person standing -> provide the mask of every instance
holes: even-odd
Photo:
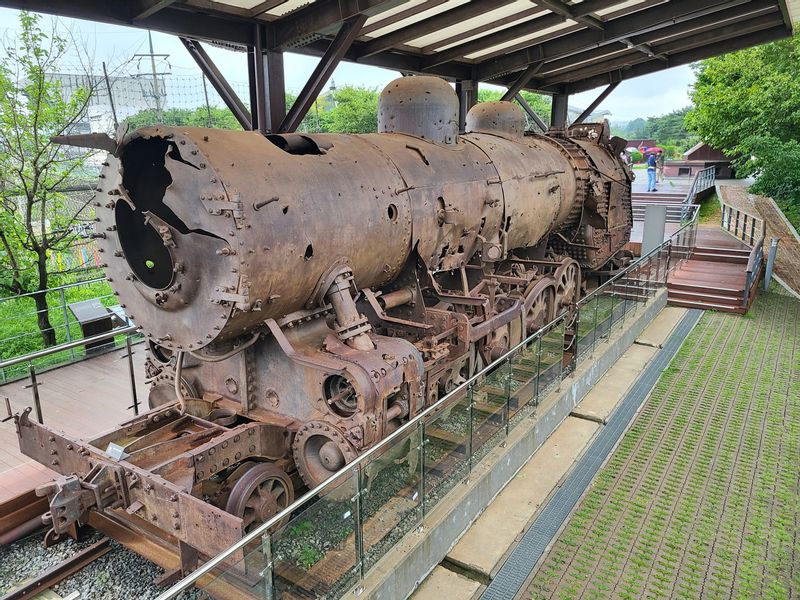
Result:
[[[664,175],[663,175],[665,160],[665,156],[663,150],[658,150],[656,159],[657,169],[657,183],[663,182]]]
[[[657,191],[656,184],[656,178],[657,160],[655,155],[656,154],[652,153],[647,156],[647,162],[648,192],[653,192]]]

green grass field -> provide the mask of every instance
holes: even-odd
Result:
[[[531,598],[762,598],[787,599],[800,597],[800,460],[800,303],[782,294],[761,294],[746,318],[707,311],[660,379],[646,403],[536,571],[527,595]]]
[[[0,361],[43,349],[45,346],[37,324],[37,313],[33,299],[28,297],[0,299]],[[66,288],[62,291],[58,290],[47,292],[49,320],[55,331],[58,344],[82,338],[81,328],[68,308],[65,312],[64,305],[98,297],[106,308],[119,303],[107,282],[103,280]],[[37,363],[37,366],[47,366],[59,363],[72,358],[72,354],[62,356],[56,355]],[[0,381],[15,377],[27,370],[24,364],[18,367],[9,369],[0,377]]]

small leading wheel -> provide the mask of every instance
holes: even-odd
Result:
[[[575,260],[567,258],[563,260],[561,264],[556,270],[554,274],[556,289],[556,303],[557,311],[579,300],[581,280],[580,266]]]
[[[254,463],[245,473],[241,475],[232,488],[225,507],[226,511],[239,517],[243,520],[244,533],[247,533],[258,525],[265,522],[291,504],[294,499],[294,489],[290,478],[283,469],[271,463]]]

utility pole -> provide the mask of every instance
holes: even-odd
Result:
[[[155,59],[152,36],[151,30],[148,30],[149,47],[151,68],[153,83],[153,93],[155,98],[156,108],[156,113],[159,120],[162,120],[162,113],[160,99],[160,94],[158,88],[158,80]]]
[[[162,59],[166,61],[170,54],[156,54],[154,50],[152,34],[148,29],[149,54],[134,54],[134,57],[143,58],[149,58],[150,62],[150,73],[148,74],[152,79],[152,94],[154,99],[156,116],[159,122],[163,122],[163,106],[159,86],[159,76],[165,76],[171,74],[168,72],[158,72],[157,67],[156,59]],[[140,77],[145,73],[139,73]]]

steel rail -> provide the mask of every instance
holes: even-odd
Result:
[[[107,553],[112,549],[109,538],[104,538],[84,549],[69,558],[46,570],[34,579],[12,590],[5,595],[0,600],[25,600],[35,597],[45,590],[57,584]]]

